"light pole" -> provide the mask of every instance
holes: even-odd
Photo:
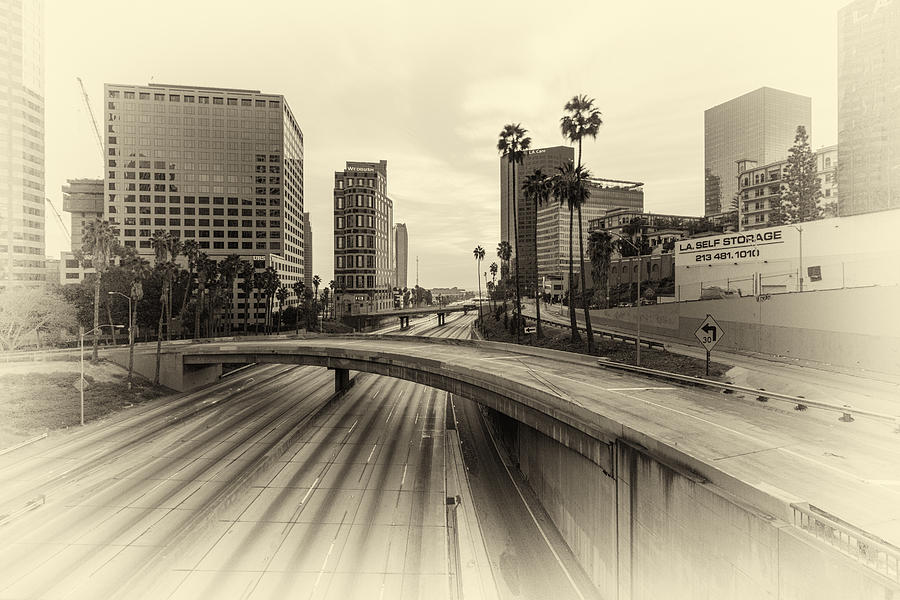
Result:
[[[80,424],[84,426],[84,341],[84,337],[106,326],[111,326],[107,324],[108,325],[101,325],[86,332],[85,333],[83,325],[79,327],[80,345],[80,379],[79,383],[80,395]],[[122,328],[122,325],[112,325],[112,327],[118,328]]]
[[[803,290],[803,283],[804,279],[803,274],[803,265],[802,242],[802,236],[803,230],[802,226],[796,225],[789,225],[799,232],[799,271],[798,275],[799,287],[799,291],[802,292]]]
[[[108,295],[120,295],[128,300],[129,317],[128,318],[129,340],[129,373],[127,385],[128,390],[132,389],[133,354],[134,348],[134,324],[132,316],[132,300],[131,296],[115,291],[109,291]]]
[[[628,239],[617,233],[610,231],[609,233],[617,237],[628,244],[637,251],[637,255],[639,262],[638,266],[637,289],[637,322],[636,345],[636,366],[640,366],[641,314],[641,289],[642,267],[642,256],[641,249]]]

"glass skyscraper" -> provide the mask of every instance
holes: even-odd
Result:
[[[706,216],[727,211],[738,190],[737,160],[752,160],[760,164],[766,164],[787,158],[789,149],[793,145],[798,125],[803,125],[811,139],[811,98],[767,87],[763,87],[706,110],[704,114],[704,169],[705,192],[704,212]]]
[[[0,286],[38,283],[45,281],[44,142],[44,87],[43,0],[0,0],[0,56],[4,57],[0,64],[0,189]]]
[[[838,16],[838,144],[840,160],[838,164],[839,216],[846,216],[900,207],[900,1],[858,0],[840,10]]]

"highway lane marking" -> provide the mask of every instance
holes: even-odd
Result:
[[[366,463],[368,464],[370,461],[377,447],[377,444],[374,444],[369,456],[368,457]]]
[[[407,473],[408,464],[404,464],[404,468],[403,472],[400,486],[401,490],[402,490],[405,480]]]
[[[305,505],[309,497],[313,493],[321,478],[317,476],[312,485],[301,500],[300,504]]]
[[[671,387],[632,387],[628,388],[604,388],[608,391],[637,391],[660,390],[672,390],[677,388]]]

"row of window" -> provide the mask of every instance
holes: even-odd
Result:
[[[375,277],[371,275],[363,275],[351,276],[337,275],[337,279],[336,284],[338,288],[347,289],[373,289],[375,286]]]
[[[374,228],[374,215],[351,215],[346,217],[346,221],[347,227],[363,227]],[[336,217],[336,229],[342,229],[345,227],[345,218],[340,216]]]
[[[155,203],[160,203],[181,204],[182,196],[174,196],[154,195],[153,199]],[[210,197],[204,196],[197,197],[193,196],[183,196],[184,204],[195,204],[208,205],[210,202]],[[266,199],[257,197],[255,200],[255,206],[281,206],[280,200],[276,198],[272,198]],[[127,203],[134,203],[137,197],[141,203],[150,203],[150,195],[132,195],[124,195],[124,201]],[[254,205],[254,201],[248,198],[242,198],[239,203],[244,206],[250,206]],[[220,205],[224,204],[225,197],[213,197],[213,205]],[[227,205],[238,205],[238,198],[234,197],[227,197]],[[117,194],[109,194],[109,202],[115,202],[117,198]],[[202,212],[207,209],[200,208],[200,214],[208,214],[208,212]],[[223,214],[220,212],[215,212],[222,209],[213,209],[215,214]]]
[[[233,162],[240,160],[244,162],[254,162],[252,154],[223,153],[217,152],[202,152],[184,151],[183,158],[187,160],[195,160],[195,154],[198,160],[210,160],[221,162],[226,160]],[[151,169],[151,163],[154,170],[173,170],[177,168],[176,163],[160,161],[140,160],[130,159],[121,163],[124,168],[130,168]],[[280,163],[281,154],[256,154],[255,163]],[[182,158],[182,153],[178,151],[171,151],[169,158]],[[268,170],[275,173],[280,172],[280,165],[271,165]],[[117,160],[109,159],[108,167],[116,168],[118,164]],[[260,165],[257,165],[257,172],[260,172]],[[202,162],[199,170],[204,170]]]
[[[240,243],[231,241],[227,242],[217,241],[210,243],[209,241],[202,240],[197,243],[201,250],[211,249],[225,249],[234,250],[238,249],[247,250],[267,250],[280,251],[281,247],[280,242],[243,242]],[[140,240],[137,247],[144,249],[152,248],[151,240]],[[124,247],[136,248],[135,240],[124,240]]]
[[[352,255],[346,256],[339,255],[335,257],[337,269],[350,268],[366,268],[371,269],[375,268],[375,256],[370,254],[366,255]]]
[[[280,232],[276,231],[259,231],[254,232],[249,230],[239,231],[232,230],[227,232],[223,230],[213,230],[210,237],[210,230],[204,230],[202,229],[195,232],[195,230],[184,230],[183,235],[189,238],[199,237],[200,238],[207,238],[211,237],[216,238],[252,238],[263,239],[267,238],[280,239]],[[148,238],[152,236],[152,231],[149,229],[124,229],[124,237],[143,237]],[[166,219],[155,219],[154,226],[161,227],[167,227]],[[179,227],[180,223],[178,219],[170,219],[168,225],[172,227]],[[150,222],[145,224],[149,226]]]
[[[349,235],[345,236],[336,236],[336,249],[353,248],[364,248],[375,249],[375,243],[374,236],[370,235]]]
[[[271,100],[240,98],[187,94],[175,94],[169,93],[168,102],[175,102],[194,103],[207,104],[250,107],[278,109],[282,104],[277,100]],[[112,99],[124,98],[126,100],[132,100],[136,99],[143,100],[165,101],[167,94],[159,92],[139,92],[129,91],[109,90],[108,97]],[[115,102],[109,102],[109,108],[114,109]]]

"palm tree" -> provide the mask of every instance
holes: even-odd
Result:
[[[322,300],[323,308],[322,306],[323,319],[328,319],[328,309],[330,302],[330,290],[328,287],[324,287],[322,294]]]
[[[201,336],[201,323],[204,307],[204,296],[207,284],[216,274],[216,265],[215,261],[209,258],[206,253],[200,252],[196,261],[198,290],[197,291],[197,301],[195,306],[194,333],[194,338],[198,340]]]
[[[509,264],[512,254],[512,248],[508,241],[501,241],[497,247],[497,255],[501,262],[501,275],[500,280],[502,284],[505,278],[507,281],[504,287],[504,295],[503,310],[505,316],[507,309],[507,296],[509,273]]]
[[[588,247],[589,256],[593,273],[593,277],[598,286],[604,293],[604,300],[602,304],[602,308],[608,308],[609,302],[608,275],[613,247],[612,237],[606,230],[592,231],[589,236]]]
[[[332,321],[335,317],[336,307],[336,293],[335,295],[336,284],[335,280],[330,280],[328,286],[331,290],[332,304],[331,313],[331,317]]]
[[[265,297],[264,290],[266,283],[266,274],[263,272],[257,272],[255,271],[253,275],[253,287],[257,292],[257,297],[260,296]],[[255,334],[259,334],[259,324],[258,317],[256,313],[256,299],[254,302],[254,330]]]
[[[181,254],[186,258],[188,266],[188,274],[183,295],[183,299],[180,310],[182,317],[187,308],[197,264],[197,260],[200,251],[198,243],[194,240],[186,240],[182,243],[181,250]]]
[[[518,220],[518,214],[516,201],[517,191],[515,183],[516,179],[516,164],[522,164],[525,151],[530,148],[531,140],[526,134],[527,130],[523,129],[520,124],[507,124],[501,131],[497,146],[498,151],[507,158],[511,169],[511,184],[510,189],[512,196],[512,215],[514,235],[515,276],[517,316],[516,325],[516,341],[518,342],[521,325],[521,298],[519,278]]]
[[[82,250],[84,254],[92,256],[92,263],[95,270],[94,287],[93,343],[92,362],[99,359],[98,350],[100,330],[99,315],[101,280],[104,273],[108,270],[110,257],[118,244],[116,236],[108,221],[97,218],[96,220],[88,223],[84,229]]]
[[[253,278],[255,270],[253,263],[242,259],[240,263],[239,275],[242,279],[241,288],[244,294],[245,303],[244,320],[244,334],[246,335],[249,330],[249,311],[251,298],[253,291],[254,280]]]
[[[160,305],[160,313],[158,323],[157,338],[156,361],[154,383],[159,384],[161,352],[161,343],[163,335],[163,324],[167,313],[166,308],[170,296],[169,292],[170,280],[175,264],[171,259],[169,252],[171,245],[168,238],[170,234],[162,230],[156,230],[151,238],[151,245],[154,251],[156,267],[161,276]]]
[[[297,299],[295,318],[295,324],[296,334],[299,334],[299,320],[305,287],[306,287],[303,281],[297,280],[291,286],[292,289]]]
[[[130,391],[133,386],[133,376],[135,333],[138,305],[143,296],[143,281],[150,276],[151,269],[148,261],[140,257],[133,248],[125,248],[122,255],[121,264],[128,274],[131,283],[130,288],[129,301],[131,306],[129,328],[129,359],[127,387]]]
[[[166,337],[167,341],[171,341],[171,332],[173,295],[174,285],[179,268],[176,262],[177,256],[181,253],[183,246],[179,237],[170,231],[166,236],[165,244],[166,242],[170,265],[167,266],[167,274],[169,278],[169,284],[167,290],[167,297],[166,302],[167,316]]]
[[[576,95],[563,108],[569,113],[561,118],[560,125],[562,134],[570,141],[578,144],[577,173],[577,182],[580,187],[584,187],[584,174],[581,170],[582,166],[582,142],[585,137],[596,139],[599,128],[602,124],[601,113],[594,105],[594,100],[584,95]],[[584,251],[582,217],[581,206],[584,200],[578,200],[576,204],[579,224],[579,254],[582,289],[582,294],[586,296],[586,276],[584,266]],[[589,310],[589,304],[584,297],[583,302],[589,353],[594,353],[594,342]],[[581,199],[584,195],[579,191],[577,198]]]
[[[483,334],[485,331],[482,310],[481,288],[480,281],[481,281],[480,274],[480,265],[485,256],[485,250],[479,245],[473,250],[473,254],[476,261],[476,276],[478,281],[479,297],[479,319]]]
[[[314,288],[314,303],[313,308],[317,327],[318,329],[318,288],[321,283],[321,279],[318,275],[314,275],[312,281]]]
[[[523,183],[522,190],[525,195],[535,206],[535,210],[534,245],[537,251],[537,213],[540,206],[548,202],[551,196],[552,186],[551,177],[543,174],[540,169],[536,169],[531,175],[527,175]],[[538,338],[542,337],[542,329],[540,315],[541,295],[541,288],[537,268],[535,271],[535,279],[532,283],[534,287],[536,306],[537,336]]]
[[[554,175],[551,183],[552,193],[558,202],[566,201],[569,213],[569,308],[570,324],[572,333],[571,338],[572,343],[580,343],[581,339],[578,329],[573,297],[575,287],[573,242],[574,210],[576,205],[584,201],[588,193],[587,188],[580,184],[583,174],[587,173],[586,169],[574,167],[573,161],[568,161],[558,168],[558,173]]]
[[[281,325],[283,308],[284,301],[287,299],[289,291],[287,287],[282,283],[279,287],[276,292],[276,297],[279,303],[279,308],[277,329],[277,333],[280,333],[280,329]]]
[[[280,286],[281,281],[274,267],[269,266],[265,268],[264,277],[264,295],[266,310],[266,333],[271,333],[272,316],[275,294]]]
[[[498,266],[496,262],[492,262],[489,268],[491,275],[491,288],[489,292],[491,299],[494,313],[496,319],[496,299],[494,296],[494,291],[496,288],[496,278],[498,271]]]
[[[227,294],[225,298],[227,310],[226,325],[227,329],[226,334],[230,335],[232,331],[234,300],[234,284],[240,272],[242,264],[240,256],[236,254],[231,254],[222,261],[219,266],[219,270],[222,277],[225,290]]]

